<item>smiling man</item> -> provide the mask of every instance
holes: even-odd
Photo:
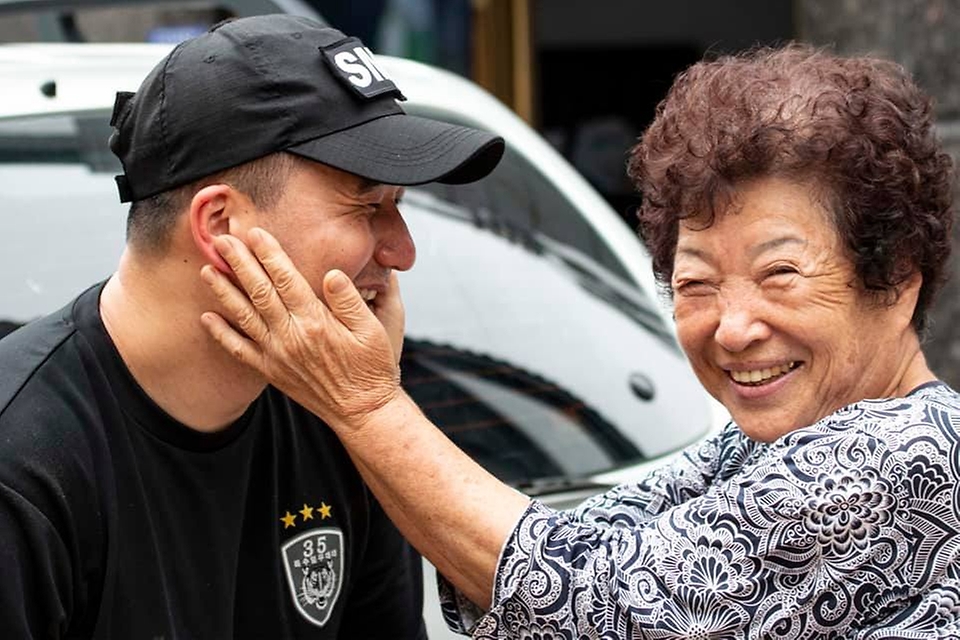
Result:
[[[405,184],[475,181],[493,169],[503,153],[503,140],[484,132],[406,115],[397,102],[404,97],[359,41],[300,17],[264,16],[228,22],[178,46],[154,68],[136,93],[117,94],[111,144],[125,171],[117,179],[122,201],[131,201],[126,247],[115,275],[93,286],[60,311],[15,332],[0,342],[0,440],[0,628],[9,638],[423,638],[420,560],[390,523],[337,439],[322,422],[219,348],[197,319],[216,299],[197,274],[207,262],[230,271],[213,247],[216,236],[261,226],[277,234],[317,292],[328,269],[346,272],[378,318],[398,313],[393,272],[412,268],[416,250],[397,207]]]

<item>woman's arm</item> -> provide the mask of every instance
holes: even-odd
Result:
[[[379,322],[343,273],[332,272],[323,280],[324,305],[270,235],[256,230],[249,237],[250,250],[236,238],[221,236],[216,245],[250,298],[223,274],[208,266],[201,272],[238,328],[216,313],[204,313],[202,321],[219,344],[241,361],[263,373],[271,383],[324,420],[336,432],[383,507],[411,543],[475,603],[489,607],[495,569],[501,549],[530,500],[499,481],[466,455],[429,421],[402,389],[395,351],[399,297],[395,285],[382,305]]]

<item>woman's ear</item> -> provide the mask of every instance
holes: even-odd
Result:
[[[229,233],[237,235],[243,225],[243,215],[246,211],[248,203],[242,195],[227,184],[213,184],[205,187],[196,192],[191,201],[189,212],[189,220],[193,241],[204,260],[225,274],[232,275],[231,269],[213,246],[213,240],[216,236]]]
[[[905,326],[911,326],[913,317],[919,297],[919,292],[923,281],[923,277],[919,271],[915,271],[911,276],[897,287],[897,299],[893,306],[901,323]]]

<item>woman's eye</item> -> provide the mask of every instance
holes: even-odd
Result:
[[[788,265],[780,265],[773,268],[769,271],[768,275],[793,275],[799,272],[797,270],[795,267]]]
[[[795,267],[788,265],[781,265],[769,269],[764,275],[764,280],[771,280],[776,283],[791,279],[800,272]]]
[[[695,280],[686,280],[688,281],[683,281],[676,286],[675,290],[679,293],[685,296],[689,296],[708,295],[713,292],[713,287],[705,281]]]

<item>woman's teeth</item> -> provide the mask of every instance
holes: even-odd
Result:
[[[796,367],[796,361],[770,368],[747,371],[730,371],[731,378],[736,382],[742,384],[756,385],[763,384],[780,377]]]

